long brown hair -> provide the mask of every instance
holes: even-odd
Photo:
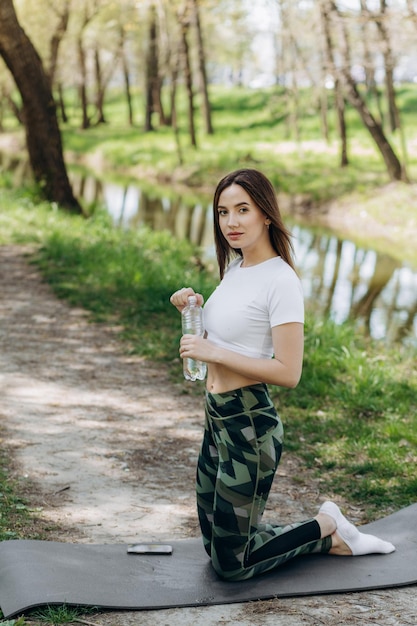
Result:
[[[256,169],[240,169],[226,175],[218,184],[215,191],[213,201],[214,223],[214,235],[218,265],[221,279],[229,262],[236,254],[242,256],[242,251],[231,247],[221,232],[219,224],[218,204],[220,196],[224,189],[234,184],[240,185],[249,195],[254,202],[270,221],[269,232],[270,241],[276,253],[294,269],[293,248],[290,233],[284,225],[281,216],[275,191],[272,184],[266,176]]]

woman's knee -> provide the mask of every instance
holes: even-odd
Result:
[[[225,569],[219,562],[216,558],[212,558],[212,564],[213,568],[218,576],[222,579],[226,581],[232,582],[236,582],[252,578],[253,572],[249,569],[247,570],[243,568],[231,569]]]
[[[228,547],[224,545],[224,542],[221,542],[222,545],[215,545],[220,543],[214,540],[211,546],[211,560],[213,568],[219,577],[228,581],[238,581],[250,578],[253,576],[252,568],[246,568],[244,565],[244,550],[234,549],[230,546]]]

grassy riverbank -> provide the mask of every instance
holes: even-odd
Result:
[[[106,106],[107,124],[84,131],[76,130],[77,117],[72,117],[63,130],[64,142],[69,159],[87,165],[97,175],[129,176],[148,185],[165,186],[168,194],[175,186],[183,196],[197,194],[199,201],[204,194],[210,201],[215,184],[227,172],[240,167],[253,167],[261,170],[274,182],[283,211],[315,222],[320,221],[361,243],[371,238],[375,249],[381,250],[402,261],[407,260],[417,267],[417,251],[414,243],[417,237],[417,184],[390,183],[383,160],[355,111],[348,104],[346,110],[349,167],[341,168],[336,114],[330,100],[328,119],[329,135],[327,140],[322,135],[315,94],[308,90],[300,90],[297,124],[287,110],[287,100],[281,87],[257,90],[211,86],[211,95],[214,135],[208,135],[204,132],[196,101],[197,148],[191,147],[187,131],[186,104],[183,98],[179,99],[179,137],[177,142],[171,127],[159,127],[155,118],[155,132],[143,133],[143,116],[144,106],[140,93],[136,95],[135,127],[127,127],[123,122],[126,118],[125,104],[120,93],[114,91]],[[403,85],[396,90],[405,140],[403,145],[400,132],[390,133],[386,124],[387,137],[400,159],[405,162],[410,180],[417,181],[417,85]],[[370,101],[369,106],[378,118],[374,102]]]
[[[415,351],[403,347],[389,348],[356,335],[352,328],[308,319],[306,326],[306,349],[303,379],[295,391],[272,389],[285,423],[287,448],[299,456],[310,470],[321,477],[323,492],[342,494],[347,500],[364,506],[370,516],[411,504],[417,491],[416,451],[417,441],[417,374],[415,368]],[[94,319],[120,325],[127,350],[171,364],[178,378],[177,342],[180,335],[178,315],[168,301],[173,290],[183,283],[190,284],[207,296],[213,288],[215,280],[192,262],[192,249],[163,233],[121,231],[112,227],[106,215],[99,215],[88,221],[67,215],[48,205],[4,189],[1,193],[0,243],[22,243],[35,245],[34,259],[57,294],[73,304],[90,310]],[[8,518],[7,511],[2,511],[3,533],[13,532],[14,517]],[[8,488],[7,474],[3,474],[4,495]],[[17,506],[10,504],[10,515],[15,513]]]
[[[417,250],[415,244],[417,236],[417,184],[390,183],[382,158],[354,110],[347,106],[348,147],[349,167],[339,167],[340,147],[336,130],[337,120],[330,100],[328,117],[329,135],[327,141],[322,135],[315,94],[308,90],[300,91],[297,129],[287,110],[287,98],[280,87],[257,90],[211,86],[210,93],[213,111],[214,135],[208,135],[203,131],[197,100],[196,107],[197,148],[191,147],[187,131],[186,104],[184,98],[178,98],[179,139],[177,143],[172,127],[155,125],[155,131],[143,133],[143,101],[140,92],[134,95],[135,126],[127,126],[127,110],[122,94],[116,90],[109,93],[105,107],[106,123],[80,131],[79,110],[72,107],[76,97],[67,93],[69,122],[62,126],[66,158],[74,166],[86,168],[97,179],[132,181],[160,195],[178,194],[193,201],[210,200],[215,184],[227,172],[240,167],[255,167],[265,172],[274,183],[284,212],[296,214],[315,223],[321,222],[362,244],[371,238],[374,249],[379,249],[402,261],[407,260],[417,267]],[[417,85],[402,85],[396,90],[405,140],[405,152],[399,131],[392,133],[386,128],[387,137],[401,160],[406,162],[410,181],[417,181]],[[0,146],[15,157],[18,153],[25,154],[23,133],[12,118],[4,118],[4,132],[0,134]],[[376,115],[375,103],[371,101],[369,105]]]
[[[154,178],[160,181],[185,182],[188,187],[212,190],[214,184],[225,172],[244,166],[261,168],[271,179],[280,193],[292,196],[302,196],[315,203],[341,197],[347,193],[379,187],[388,181],[383,160],[355,111],[348,105],[346,111],[349,167],[339,168],[339,146],[336,115],[330,99],[328,118],[328,139],[323,137],[316,95],[309,90],[301,90],[298,105],[298,121],[288,111],[288,100],[282,87],[268,89],[228,88],[212,85],[210,93],[214,134],[208,136],[204,131],[197,101],[195,118],[196,124],[197,147],[191,146],[188,134],[187,105],[181,91],[178,106],[178,142],[171,126],[158,126],[157,116],[153,118],[155,130],[149,133],[142,132],[144,104],[140,93],[135,96],[135,127],[126,125],[127,114],[122,94],[114,90],[107,101],[105,112],[108,124],[90,128],[87,132],[78,130],[79,124],[78,111],[69,109],[69,121],[63,128],[64,143],[67,152],[92,164],[95,170],[102,168],[106,170],[141,178]],[[417,155],[413,149],[416,137],[417,86],[405,85],[398,89],[397,97],[408,148],[407,160],[411,179],[417,178]],[[391,134],[386,128],[387,136],[400,158],[404,156],[399,133]],[[368,105],[373,109],[375,102]]]

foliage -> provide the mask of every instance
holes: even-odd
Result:
[[[415,352],[399,346],[389,350],[356,334],[349,325],[338,326],[330,321],[323,323],[310,319],[306,326],[306,337],[304,369],[302,379],[295,392],[280,390],[275,399],[284,407],[283,415],[287,433],[287,447],[304,458],[309,467],[314,468],[326,487],[336,493],[349,494],[349,500],[366,503],[368,510],[375,512],[382,507],[398,508],[413,502],[417,486],[416,464],[417,426],[417,374],[414,367]]]
[[[61,605],[48,605],[45,607],[37,609],[31,612],[30,617],[42,623],[46,622],[54,625],[77,622],[84,622],[80,618],[84,615],[94,614],[97,610],[93,607],[89,607],[69,606],[65,604]]]
[[[5,459],[2,457],[0,471],[0,541],[15,539],[19,538],[19,531],[25,524],[28,513],[27,507],[23,500],[16,494],[16,486],[8,476]]]
[[[106,216],[97,215],[85,224],[83,220],[73,221],[70,229],[55,228],[48,233],[37,256],[37,261],[44,274],[60,297],[65,297],[73,304],[81,305],[91,311],[95,320],[102,321],[116,320],[124,326],[124,337],[129,339],[131,350],[156,359],[164,359],[172,356],[172,347],[177,343],[178,333],[172,334],[172,322],[178,322],[176,311],[169,303],[169,296],[183,284],[192,284],[196,290],[204,292],[209,279],[200,271],[197,263],[193,258],[193,249],[187,242],[175,240],[168,232],[153,232],[143,229],[136,231],[124,231],[111,227]]]
[[[26,495],[32,487],[25,477],[24,480],[14,475],[9,449],[3,443],[3,447],[0,457],[0,541],[16,540],[29,537],[32,539],[46,539],[46,531],[50,531],[53,528],[50,523],[43,524],[38,514],[42,511],[41,507],[29,506]],[[5,433],[0,432],[0,441],[4,442],[6,440]]]
[[[262,167],[281,191],[291,195],[306,194],[309,201],[320,202],[345,194],[361,185],[377,186],[387,181],[386,165],[369,132],[363,127],[368,115],[360,115],[348,104],[345,109],[348,145],[349,167],[340,168],[340,149],[335,97],[331,82],[336,78],[338,63],[329,72],[329,63],[323,64],[323,29],[319,24],[321,3],[265,4],[261,6],[243,6],[238,2],[203,2],[200,7],[206,54],[194,44],[201,38],[190,36],[194,105],[188,101],[184,88],[183,61],[177,54],[180,41],[180,2],[159,2],[156,21],[158,59],[152,64],[149,52],[149,12],[147,3],[74,0],[71,4],[60,2],[53,8],[48,0],[15,0],[22,23],[38,48],[45,67],[55,70],[56,93],[64,123],[67,148],[77,145],[82,135],[91,153],[95,144],[113,169],[147,176],[149,169],[155,170],[159,180],[172,176],[195,185],[212,184],[226,171],[244,164]],[[346,30],[345,44],[351,41],[350,64],[358,92],[377,122],[383,126],[386,149],[392,145],[402,161],[406,162],[405,143],[412,145],[415,122],[415,96],[414,73],[404,63],[415,55],[415,39],[412,28],[413,11],[402,3],[366,10],[362,5],[340,12],[335,3],[332,12]],[[202,116],[196,116],[198,131],[197,150],[189,146],[189,108],[202,109],[202,95],[194,75],[199,54],[211,78],[210,100],[214,115],[215,135],[205,136]],[[165,85],[160,94],[166,114],[160,124],[157,102],[153,103],[153,133],[143,134],[145,111],[150,109],[143,86],[158,64],[157,85]],[[389,128],[387,108],[393,109],[393,100],[389,100],[390,91],[394,92],[405,134]],[[387,82],[393,69],[397,79],[412,82],[384,88],[378,77],[385,63]],[[129,104],[133,103],[135,128],[127,128],[128,101],[124,78],[130,78]],[[263,77],[265,72],[269,74],[270,89],[250,89],[251,78]],[[331,23],[331,36],[337,57],[343,52],[336,23]],[[3,128],[14,128],[16,121],[9,111],[4,111]],[[412,180],[416,171],[415,155],[411,155],[407,164]],[[178,84],[175,116],[172,108],[172,86]],[[267,64],[259,50],[269,50],[268,40],[272,45]],[[178,122],[178,138],[167,120],[171,118]],[[112,141],[103,130],[105,121],[114,136]],[[5,89],[5,101],[12,101],[12,88]],[[80,126],[89,130],[69,139]],[[302,41],[293,39],[296,32],[304,32]],[[192,34],[195,27],[200,21],[190,20]],[[366,80],[357,72],[366,70]],[[40,2],[42,11],[34,9]]]

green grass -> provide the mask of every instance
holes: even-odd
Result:
[[[29,510],[23,498],[19,496],[16,481],[10,478],[9,469],[10,462],[5,453],[3,452],[0,457],[0,541],[14,539],[18,539],[23,528],[25,528],[28,522]]]
[[[46,623],[56,626],[60,624],[79,623],[88,623],[85,618],[86,615],[94,615],[98,610],[94,607],[69,606],[65,604],[61,605],[49,605],[30,611],[27,616],[27,622],[25,616],[21,616],[17,619],[0,621],[1,626],[31,626],[35,625],[40,626]]]
[[[350,501],[365,504],[371,517],[383,509],[396,509],[414,502],[417,491],[416,451],[417,445],[417,375],[414,365],[416,355],[414,350],[398,346],[394,349],[387,349],[354,333],[350,326],[338,326],[330,322],[319,323],[309,319],[306,325],[306,353],[302,380],[295,391],[280,391],[276,398],[284,407],[284,418],[287,425],[286,447],[299,455],[321,480],[325,489],[344,496]]]
[[[88,623],[81,618],[86,615],[93,615],[98,610],[93,607],[88,607],[70,606],[63,604],[65,605],[48,605],[45,607],[32,611],[29,616],[30,622],[31,624],[35,619],[37,624],[49,623],[55,625],[70,623]]]
[[[37,256],[37,262],[47,279],[60,297],[68,299],[71,304],[83,306],[92,312],[96,321],[116,321],[124,325],[123,337],[128,339],[132,350],[154,359],[165,359],[171,357],[177,344],[179,329],[173,334],[173,327],[178,317],[175,310],[169,303],[169,296],[182,284],[193,284],[198,291],[205,291],[210,278],[200,271],[197,261],[193,257],[193,249],[187,242],[175,240],[169,232],[152,232],[145,229],[127,231],[115,229],[110,225],[108,217],[99,214],[86,223],[82,219],[74,220],[70,229],[55,228],[49,232]]]

